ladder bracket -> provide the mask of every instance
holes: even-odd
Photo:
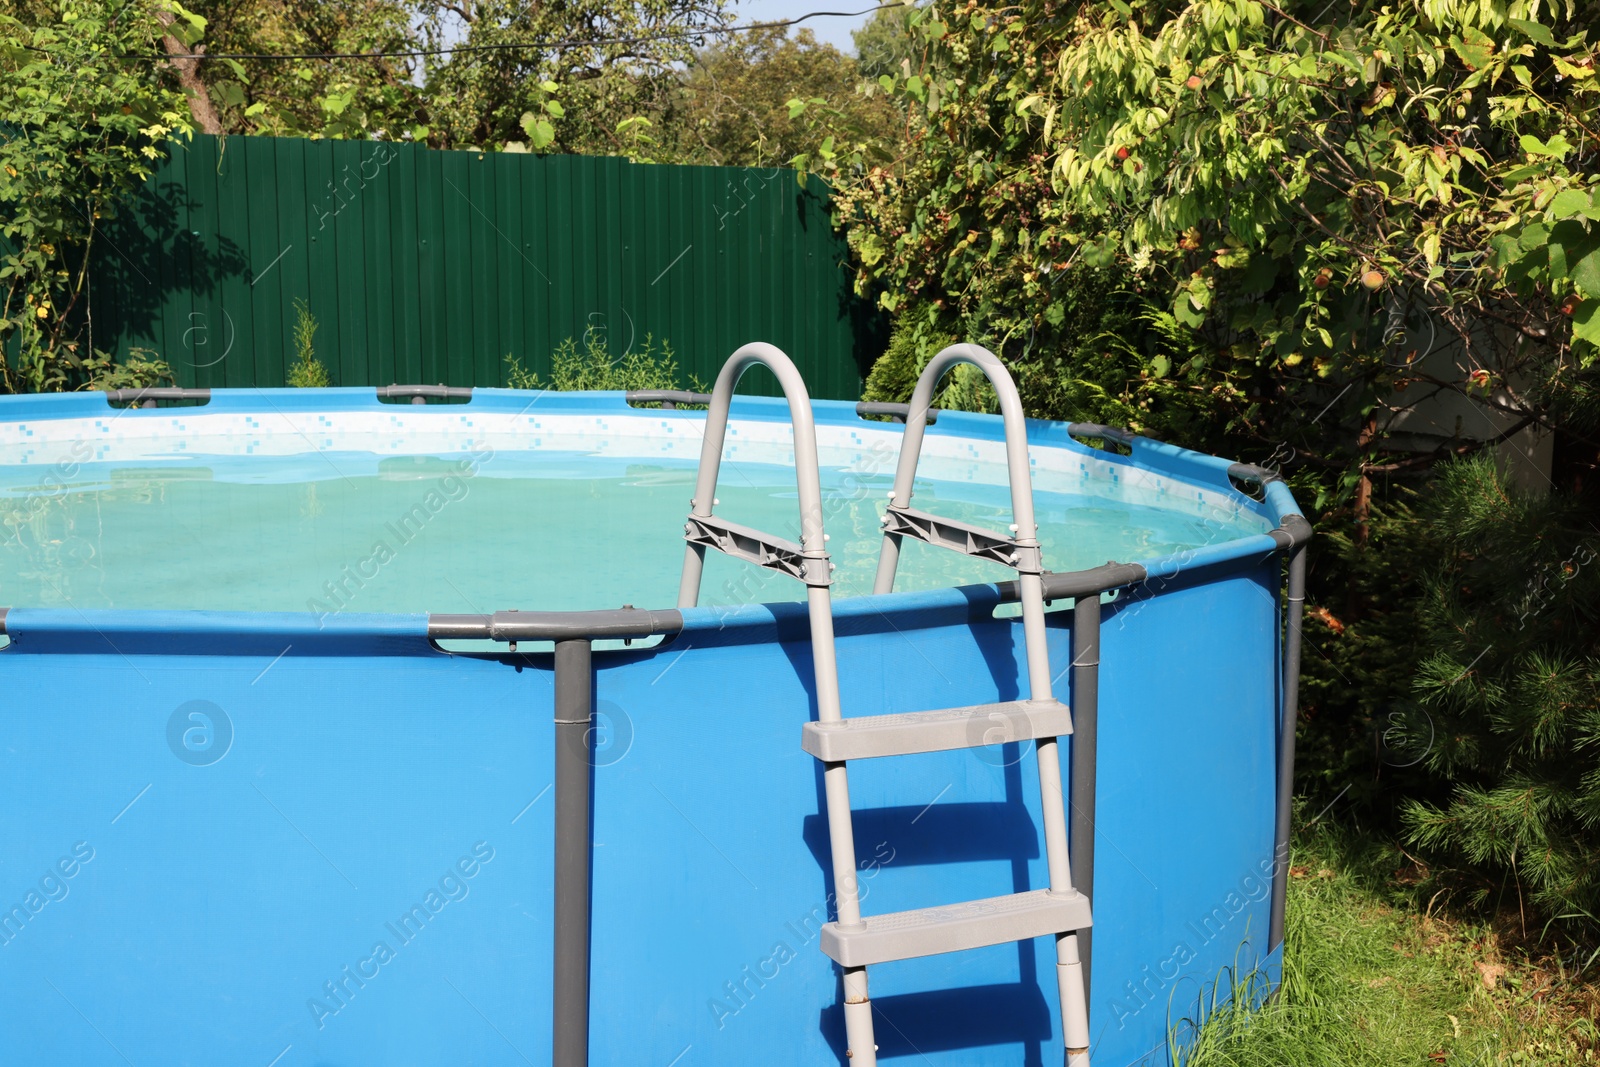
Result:
[[[685,540],[690,543],[716,549],[726,555],[777,571],[804,582],[809,586],[831,586],[830,562],[826,554],[808,555],[802,546],[714,516],[701,516],[690,514],[685,522]]]
[[[890,503],[885,518],[884,532],[891,535],[906,536],[967,555],[1000,563],[1026,574],[1042,573],[1040,550],[1037,543],[1023,544],[1017,540],[979,526],[941,517],[910,507],[900,507]]]

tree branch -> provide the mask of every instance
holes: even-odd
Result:
[[[202,132],[215,135],[224,134],[221,122],[198,71],[199,61],[204,52],[204,45],[192,54],[172,33],[163,35],[162,42],[172,67],[177,71],[180,85],[188,98],[192,116]],[[170,29],[176,18],[172,12],[158,7],[155,13],[157,19],[164,29]]]

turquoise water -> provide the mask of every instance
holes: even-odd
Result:
[[[598,459],[570,453],[525,453],[487,469],[462,458],[323,454],[316,457],[252,457],[247,468],[225,460],[210,468],[203,459],[84,465],[64,488],[42,488],[38,467],[0,467],[0,606],[371,612],[487,612],[507,608],[560,610],[674,604],[683,555],[682,524],[693,488],[692,465]],[[1258,532],[1250,516],[1227,522],[1140,503],[1040,492],[1036,497],[1047,568],[1058,571],[1154,557]],[[870,593],[880,541],[879,524],[890,476],[859,477],[825,471],[825,521],[836,561],[836,596]],[[773,465],[729,463],[724,466],[718,515],[797,540],[798,511],[791,471]],[[700,602],[722,604],[801,599],[799,582],[712,554]],[[1011,519],[1004,489],[919,480],[915,503],[921,508],[1004,531]],[[907,542],[896,588],[918,589],[1008,578],[1008,569]]]

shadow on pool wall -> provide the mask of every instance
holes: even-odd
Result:
[[[13,1007],[0,1022],[0,1044],[21,1059],[81,1063],[500,1064],[548,1062],[551,1038],[556,677],[547,643],[481,654],[445,653],[440,639],[492,635],[507,617],[275,614],[13,608],[0,621],[12,644],[0,656],[8,712],[0,726],[0,798],[16,814],[0,877],[0,983]],[[802,723],[817,713],[803,605],[683,608],[678,629],[652,648],[600,647],[593,652],[591,1061],[597,1064],[843,1063],[839,973],[816,945],[834,899],[819,765],[800,748]],[[1284,686],[1282,554],[1304,542],[1280,483],[1258,504],[1228,485],[1229,463],[1138,440],[1127,458],[1092,452],[1055,425],[1034,424],[1030,444],[1231,495],[1277,530],[1125,570],[1100,612],[1090,1028],[1097,1065],[1166,1062],[1168,1032],[1229,967],[1277,966],[1270,939]],[[864,911],[872,915],[1047,886],[1032,744],[1012,744],[853,763],[851,788]],[[834,601],[840,678],[847,717],[1016,699],[1024,675],[1021,621],[1007,616],[1007,587],[982,585]],[[945,1064],[1053,1064],[1061,1057],[1052,938],[874,966],[872,1000],[881,1056]],[[1076,706],[1084,674],[1073,597],[1060,595],[1047,616],[1049,649],[1063,697]],[[0,428],[84,416],[93,397],[18,409],[0,402]],[[998,437],[982,416],[946,417],[929,434],[984,446]],[[290,398],[299,411],[363,410],[362,390]],[[564,398],[566,410],[616,419],[630,414],[619,396]],[[257,410],[244,392],[218,395],[185,417]],[[844,405],[817,404],[819,427],[870,427]],[[734,416],[753,431],[777,417],[772,402],[740,402]],[[94,851],[70,879],[47,873],[80,843]],[[510,401],[482,390],[466,408],[492,411]]]

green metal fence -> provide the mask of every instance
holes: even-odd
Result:
[[[801,190],[791,170],[639,165],[611,158],[436,151],[397,143],[198,136],[177,147],[132,205],[104,233],[91,274],[90,310],[93,347],[123,353],[135,345],[153,349],[172,365],[182,386],[282,386],[293,352],[294,300],[304,299],[319,323],[316,350],[337,385],[408,383],[505,385],[507,354],[544,375],[559,342],[597,330],[614,355],[642,344],[647,333],[672,345],[684,373],[710,381],[726,356],[748,340],[772,341],[796,359],[817,397],[853,398],[884,340],[882,319],[852,294],[844,246],[830,225],[826,190],[817,180]]]

